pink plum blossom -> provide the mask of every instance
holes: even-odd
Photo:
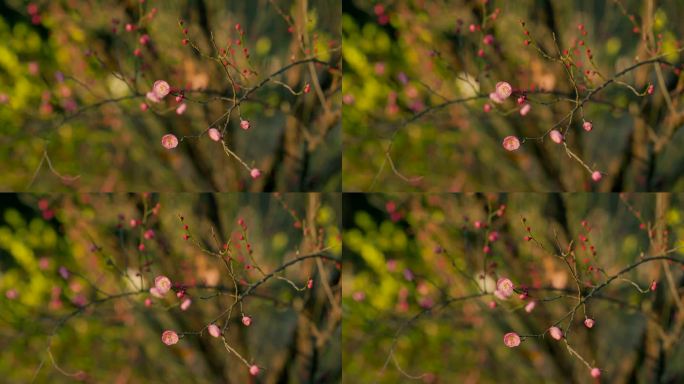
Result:
[[[509,151],[513,151],[518,149],[520,146],[520,140],[515,136],[508,136],[503,139],[503,140],[502,144],[505,149]]]
[[[167,330],[162,333],[162,342],[167,345],[172,345],[176,344],[179,340],[178,334],[175,332],[171,330]]]
[[[162,138],[161,142],[163,147],[167,149],[171,149],[176,148],[179,142],[178,139],[175,135],[171,134],[167,134],[162,137]]]
[[[592,130],[593,128],[593,124],[589,121],[585,121],[583,124],[583,129],[588,132]]]
[[[249,120],[241,120],[240,122],[240,126],[243,130],[247,130],[250,129],[251,126]]]
[[[497,83],[495,87],[496,91],[496,94],[503,100],[504,100],[511,96],[512,92],[512,87],[508,82],[502,81]]]
[[[510,348],[516,347],[520,345],[521,341],[521,340],[518,334],[514,332],[510,332],[505,334],[503,338],[504,342],[505,345]]]
[[[161,275],[155,278],[154,285],[158,292],[163,295],[167,293],[171,288],[171,282],[169,278],[165,276]]]
[[[157,80],[153,85],[152,90],[156,95],[159,99],[162,99],[170,93],[170,87],[168,83],[166,81],[162,80]]]
[[[510,297],[513,294],[514,290],[514,285],[510,279],[506,278],[500,278],[497,282],[497,290],[501,292],[506,298]]]
[[[584,325],[588,328],[592,328],[594,326],[595,322],[593,319],[589,318],[588,318],[584,320]]]

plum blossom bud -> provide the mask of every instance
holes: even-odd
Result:
[[[494,38],[493,35],[489,34],[487,34],[483,39],[483,43],[486,45],[490,45],[494,42]]]
[[[254,179],[256,179],[260,177],[261,173],[259,169],[255,168],[252,168],[250,172],[250,176]]]
[[[149,229],[145,231],[143,236],[144,238],[150,240],[148,239],[153,239],[155,236],[155,232],[153,231],[155,230]]]
[[[150,38],[148,34],[143,34],[139,39],[140,44],[142,45],[146,45],[150,40]]]
[[[654,93],[654,86],[653,84],[649,84],[648,89],[647,87],[647,92],[650,96],[651,95]]]
[[[210,324],[208,327],[208,331],[210,335],[216,338],[220,337],[220,332],[221,334],[220,328],[215,324]]]
[[[177,343],[179,339],[179,338],[176,332],[169,330],[167,330],[163,332],[162,337],[162,342],[167,345],[173,345]]]
[[[259,367],[256,365],[252,365],[251,367],[250,365],[249,371],[250,375],[255,376],[257,376],[259,373]]]
[[[516,347],[520,345],[521,341],[521,340],[518,334],[514,332],[510,332],[505,334],[503,338],[504,342],[505,345],[510,348]]]
[[[161,99],[159,97],[155,92],[151,91],[146,93],[146,98],[151,101],[155,103],[157,103],[161,102]]]
[[[61,265],[58,271],[61,277],[65,280],[69,279],[70,273],[66,267]]]
[[[251,317],[247,316],[243,316],[242,319],[243,326],[244,325],[248,327],[250,326],[252,321]]]
[[[176,112],[178,115],[182,115],[186,110],[187,109],[187,105],[186,103],[182,103],[177,107]]]
[[[251,126],[249,120],[241,120],[240,122],[240,126],[243,130],[247,130],[250,129]]]
[[[489,95],[490,100],[498,104],[500,104],[504,102],[504,99],[496,92],[491,92]]]
[[[531,313],[534,309],[536,306],[536,301],[530,301],[524,308],[527,313]]]
[[[496,289],[493,293],[495,297],[496,297],[501,300],[506,300],[509,298],[503,292],[498,289]]]
[[[653,291],[655,291],[657,288],[657,282],[654,280],[653,280],[650,286],[650,290]]]
[[[596,368],[592,368],[590,373],[593,378],[599,378],[601,376],[601,372],[600,369]]]
[[[563,135],[557,130],[552,130],[549,134],[550,139],[554,142],[558,144],[562,143],[563,139]]]
[[[209,136],[211,140],[219,142],[221,138],[221,134],[219,130],[215,128],[210,128],[208,131],[208,136]]]
[[[163,136],[161,140],[162,146],[166,148],[167,149],[171,149],[176,148],[179,142],[176,136],[172,134],[167,134]]]
[[[15,289],[14,288],[7,290],[5,293],[6,298],[10,300],[15,300],[18,296],[18,291]]]
[[[313,280],[311,279],[309,279],[307,283],[307,287],[308,289],[312,289],[313,287]]]
[[[150,294],[155,297],[158,298],[162,298],[165,296],[155,287],[151,287],[149,290]]]
[[[588,132],[592,130],[593,128],[593,124],[589,121],[585,121],[583,124],[583,129]]]
[[[484,103],[483,110],[485,113],[489,113],[491,111],[492,107],[489,103],[486,103],[485,105]]]
[[[600,181],[602,178],[602,176],[600,172],[598,171],[594,171],[591,175],[592,180],[596,182]]]
[[[560,340],[563,336],[563,333],[561,329],[555,326],[553,326],[549,328],[549,332],[552,338],[556,340]]]
[[[521,108],[519,112],[521,116],[524,116],[528,114],[531,109],[531,105],[529,103],[525,103]]]
[[[594,320],[590,318],[586,318],[584,321],[584,325],[588,328],[592,328],[594,326],[595,322]]]
[[[190,306],[192,302],[193,301],[189,298],[187,298],[181,303],[180,308],[182,311],[186,311]]]
[[[489,234],[488,239],[490,242],[494,242],[498,240],[499,236],[499,233],[497,231],[493,231]]]

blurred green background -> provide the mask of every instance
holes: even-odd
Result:
[[[540,334],[575,306],[577,287],[565,263],[557,255],[557,243],[564,249],[573,241],[575,264],[583,289],[599,283],[644,255],[653,255],[647,231],[653,226],[653,236],[666,229],[667,248],[684,247],[684,224],[681,195],[672,195],[668,204],[658,206],[665,214],[656,216],[656,196],[652,194],[625,195],[628,206],[615,194],[462,194],[345,194],[344,199],[344,275],[343,371],[347,382],[502,383],[593,383],[587,367],[569,353],[564,344],[548,337],[527,339],[517,348],[507,348],[502,339],[505,333],[513,331],[521,335]],[[583,327],[584,313],[580,308],[572,322],[568,339],[571,346],[590,364],[602,369],[602,382],[619,383],[681,382],[684,376],[681,312],[677,307],[659,261],[645,263],[624,276],[647,292],[641,294],[629,281],[617,279],[587,303],[587,314],[597,322],[591,331]],[[496,300],[491,293],[498,277],[509,277],[518,288],[528,287],[530,298],[524,301],[515,296],[506,301]],[[489,294],[442,307],[445,300],[480,293],[484,267]],[[684,269],[681,264],[668,264],[679,292],[684,288]],[[491,253],[484,259],[485,238],[495,231],[499,237],[489,244]],[[531,299],[538,301],[534,310],[528,314],[523,308]],[[545,249],[524,239],[530,232]],[[647,290],[653,279],[659,284],[655,293]],[[389,354],[397,331],[394,359]],[[489,226],[486,230],[475,228],[478,221]],[[669,255],[682,259],[682,249]],[[502,216],[496,215],[502,205],[506,205]],[[638,220],[633,212],[639,212],[643,221]]]
[[[574,59],[573,74],[582,95],[625,67],[660,54],[674,66],[662,66],[663,78],[676,110],[681,110],[681,56],[675,52],[682,45],[683,28],[675,16],[684,10],[681,1],[656,2],[651,12],[646,1],[562,1],[536,0],[508,1],[428,1],[398,0],[378,1],[344,0],[342,17],[344,74],[343,85],[343,145],[344,191],[521,191],[683,191],[684,154],[678,149],[684,144],[680,116],[669,113],[652,65],[646,65],[619,79],[644,94],[648,84],[655,84],[654,95],[636,96],[627,86],[613,84],[598,93],[583,109],[584,118],[593,122],[592,133],[582,131],[582,117],[577,112],[566,136],[569,147],[590,167],[605,173],[601,183],[593,183],[588,172],[566,154],[562,147],[549,140],[529,140],[516,152],[505,152],[501,143],[505,136],[540,138],[568,113],[573,105],[562,98],[574,95],[574,88],[563,65],[543,58],[533,45],[525,46],[526,38],[536,42],[543,51],[558,57],[558,50],[569,50]],[[485,113],[483,108],[498,81],[508,81],[516,90],[545,89],[555,93],[527,95],[532,111],[521,117],[514,100]],[[452,99],[477,98],[431,112],[405,126],[401,125],[418,112]],[[397,128],[390,154],[398,171],[407,178],[423,178],[408,182],[393,172],[384,155]],[[655,53],[647,51],[643,32],[651,19]],[[657,146],[654,134],[664,136],[671,123],[675,134]],[[595,67],[587,59],[586,48],[590,49]],[[491,35],[493,44],[484,44],[486,36]],[[586,69],[601,73],[585,76]],[[521,20],[530,34],[526,37]]]
[[[229,2],[210,0],[188,1],[35,1],[7,0],[0,7],[0,191],[147,191],[336,191],[341,184],[340,71],[321,65],[312,68],[321,86],[326,105],[322,107],[317,92],[293,96],[285,87],[272,82],[254,93],[240,108],[241,116],[252,123],[249,131],[240,130],[238,111],[234,112],[225,136],[231,149],[252,167],[260,168],[263,177],[253,181],[242,165],[225,154],[221,146],[203,134],[232,104],[216,98],[232,96],[232,90],[221,65],[181,43],[184,36],[195,42],[204,55],[216,54],[211,42],[212,34],[219,48],[233,40],[239,69],[251,68],[259,73],[239,82],[240,94],[294,60],[313,55],[335,67],[339,67],[340,7],[332,0],[318,0]],[[187,111],[180,117],[174,112],[177,105],[172,96],[144,112],[139,107],[156,79],[165,79],[174,88],[186,88]],[[274,79],[300,92],[313,78],[308,65],[298,65]],[[161,147],[161,136],[167,133],[189,137],[172,152]],[[301,49],[296,33],[288,33],[289,24],[306,32],[308,53]],[[244,32],[244,45],[235,45],[237,23]],[[248,66],[239,50],[248,48],[251,62]],[[77,181],[61,180],[57,175],[80,176]],[[138,40],[147,33],[150,42],[142,46]],[[182,18],[189,34],[184,35],[178,21]],[[133,32],[126,31],[126,24],[139,25]],[[43,161],[46,152],[53,170]],[[133,55],[138,48],[142,56]]]
[[[181,194],[141,195],[115,194],[55,195],[51,196],[0,194],[0,381],[7,383],[50,383],[82,381],[92,383],[158,383],[177,382],[200,383],[273,383],[338,382],[341,374],[340,315],[332,308],[339,307],[341,265],[323,260],[320,270],[314,258],[296,263],[254,290],[244,301],[242,310],[254,320],[249,328],[242,326],[238,308],[232,315],[226,336],[231,346],[262,370],[258,378],[249,377],[246,365],[226,351],[221,341],[207,335],[187,334],[176,346],[165,346],[160,339],[163,329],[196,333],[232,304],[233,284],[220,260],[203,250],[217,251],[221,244],[231,238],[236,278],[241,284],[252,284],[263,277],[258,271],[246,265],[258,265],[266,274],[297,256],[323,249],[332,256],[340,257],[340,195],[270,194]],[[170,293],[163,299],[154,299],[147,291],[155,276],[162,274],[185,286],[192,303],[186,311],[179,309],[180,300]],[[249,259],[237,220],[245,222],[254,260]],[[295,290],[289,282],[301,289],[312,278],[313,289]],[[108,300],[106,296],[128,292],[132,295]],[[217,290],[200,286],[229,287],[217,297]],[[154,239],[143,238],[146,229],[155,231]],[[321,270],[325,271],[330,288],[324,288]],[[191,238],[185,241],[183,225],[188,225]],[[143,223],[132,228],[130,221],[141,219]],[[146,245],[144,251],[137,249],[141,242]],[[153,299],[148,307],[145,299]],[[144,289],[138,292],[142,280]]]

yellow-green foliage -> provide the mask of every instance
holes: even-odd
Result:
[[[0,281],[0,291],[5,291],[14,288],[19,292],[19,300],[24,304],[31,306],[37,306],[44,302],[51,289],[54,276],[47,276],[45,272],[41,271],[38,266],[38,258],[44,256],[54,259],[57,255],[53,254],[57,246],[58,238],[55,230],[42,220],[35,218],[28,222],[14,209],[5,210],[4,219],[7,225],[0,227],[0,248],[9,254],[12,262],[16,264],[16,268],[11,268],[5,273]]]

